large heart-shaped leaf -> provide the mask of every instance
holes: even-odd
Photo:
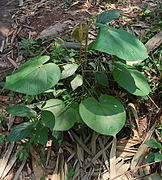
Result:
[[[148,56],[147,51],[143,43],[134,36],[126,31],[115,29],[111,27],[106,27],[106,26],[100,28],[96,41],[93,47],[95,49],[99,51],[107,53],[113,55],[115,55],[120,58],[124,60],[131,61],[143,60],[147,58]]]
[[[126,115],[125,110],[122,104],[115,98],[111,96],[106,95],[102,95],[99,99],[99,103],[95,98],[88,98],[82,101],[80,105],[79,110],[81,116],[84,122],[91,128],[97,132],[98,132],[105,135],[110,135],[115,136],[121,129],[124,125],[125,123]]]
[[[21,93],[32,95],[40,94],[41,93],[47,90],[52,87],[59,81],[61,73],[59,67],[55,64],[53,63],[43,64],[46,63],[49,59],[51,57],[47,56],[43,56],[39,57],[36,57],[28,61],[19,67],[20,68],[11,75],[6,78],[6,81],[5,88],[8,89]]]
[[[11,114],[15,116],[26,117],[35,117],[37,114],[35,111],[30,108],[26,107],[28,106],[22,105],[13,105],[15,106],[10,106],[6,108],[6,111]]]
[[[25,122],[23,123],[22,123],[14,127],[11,131],[8,137],[7,136],[7,141],[17,141],[25,138],[31,134],[34,128],[35,123],[31,122]]]
[[[98,15],[94,22],[95,26],[100,27],[101,27],[102,24],[105,24],[112,21],[113,20],[119,17],[120,15],[120,10],[118,9],[112,9],[114,10],[109,10],[102,13]]]
[[[51,111],[54,114],[55,118],[55,124],[53,130],[56,131],[62,131],[70,129],[74,124],[76,121],[76,117],[75,112],[72,108],[68,107],[65,107],[65,106],[64,102],[58,99],[51,99],[47,101],[46,102],[42,109],[43,110]]]
[[[135,69],[134,67],[121,63],[117,62],[119,63],[114,63],[115,67],[113,71],[113,76],[116,81],[121,87],[125,89],[132,94],[139,96],[145,96],[149,94],[150,90],[150,88],[144,75]]]

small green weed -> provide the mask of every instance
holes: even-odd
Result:
[[[155,52],[150,55],[149,58],[148,58],[142,62],[134,65],[135,67],[141,71],[146,73],[147,75],[147,79],[149,83],[152,90],[152,94],[154,94],[154,93],[158,88],[160,84],[161,78],[160,80],[161,76],[162,67],[161,64],[161,48],[158,48]]]
[[[0,114],[0,127],[3,127],[6,123],[6,115],[4,114]]]
[[[26,56],[24,55],[28,56],[31,55],[29,56],[34,56],[39,54],[42,50],[41,46],[39,45],[37,41],[32,40],[28,40],[24,38],[22,38],[21,41],[22,44],[20,44],[22,45],[17,47],[20,49],[20,54]]]
[[[4,141],[5,137],[4,136],[0,134],[0,143],[1,145]]]
[[[162,155],[160,151],[162,150],[162,147],[161,143],[157,142],[156,139],[151,139],[146,142],[144,143],[149,147],[151,148],[155,151],[150,152],[147,157],[145,161],[145,163],[149,163],[158,161],[162,161]]]
[[[24,156],[28,158],[30,156],[28,152],[24,150],[20,150],[17,154],[17,158],[18,156],[19,160],[22,160]]]
[[[72,169],[71,168],[66,176],[65,180],[67,180],[74,175],[75,172],[73,168]]]

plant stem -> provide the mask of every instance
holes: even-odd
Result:
[[[81,67],[82,79],[82,93],[84,96],[84,69],[82,63],[82,55],[81,57],[82,53],[82,43],[80,43],[80,51],[79,62]]]
[[[83,71],[88,73],[89,71],[89,73],[94,72],[98,72],[103,73],[101,72],[108,74],[112,74],[112,72],[104,71],[92,70],[85,70]]]

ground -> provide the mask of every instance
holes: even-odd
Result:
[[[45,37],[54,35],[66,39],[65,37],[70,37],[73,28],[80,23],[90,21],[93,15],[100,13],[106,10],[118,8],[122,10],[123,19],[114,21],[117,25],[127,29],[141,40],[150,33],[147,29],[149,25],[140,19],[141,7],[148,3],[148,10],[154,10],[159,8],[156,1],[126,1],[122,0],[114,1],[69,1],[62,0],[58,1],[47,0],[21,1],[11,0],[13,1],[0,1],[0,75],[0,82],[3,82],[7,74],[11,71],[15,71],[22,62],[26,55],[21,55],[18,47],[23,45],[21,39],[24,38],[28,40],[38,40]],[[35,179],[37,180],[46,175],[45,179],[60,180],[64,180],[66,175],[71,171],[74,180],[77,179],[89,180],[94,179],[109,179],[110,174],[109,169],[109,155],[113,142],[112,138],[104,136],[94,133],[87,136],[83,134],[79,135],[72,131],[68,131],[65,135],[64,141],[59,149],[54,148],[49,140],[45,149],[40,149],[34,146],[29,149],[30,157],[26,157],[18,159],[16,155],[22,147],[15,143],[10,143],[3,141],[0,145],[0,178],[6,180],[15,179]],[[146,154],[141,150],[142,154],[139,155],[139,147],[148,151],[148,148],[140,145],[148,135],[152,134],[151,128],[153,124],[152,119],[157,121],[161,118],[159,90],[153,97],[137,108],[131,103],[127,104],[136,117],[132,121],[138,121],[138,127],[132,128],[134,134],[131,138],[124,137],[119,139],[116,147],[117,155],[115,179],[129,179],[134,178],[144,179],[147,173],[151,179],[161,179],[159,174],[160,170],[158,163],[154,163],[141,166],[140,162],[137,167],[133,158],[143,158]],[[13,124],[20,124],[24,119],[7,115],[4,110],[8,105],[22,102],[22,97],[17,94],[13,95],[6,91],[0,97],[0,113],[5,116],[8,124],[7,126],[8,130],[0,127],[0,134],[7,136]],[[161,35],[160,31],[150,32],[157,37],[150,42],[145,41],[148,53],[152,52],[161,44]],[[46,49],[44,49],[38,53],[30,56],[43,55]],[[94,37],[94,27],[91,28],[92,36],[90,39]],[[126,23],[126,21],[136,21],[132,24]],[[119,136],[125,134],[121,131]],[[153,81],[157,81],[156,76]],[[156,135],[158,136],[158,131],[156,131]],[[133,103],[136,100],[132,99]],[[139,116],[137,119],[136,114]]]

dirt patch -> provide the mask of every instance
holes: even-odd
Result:
[[[2,40],[4,40],[7,36],[11,29],[12,21],[11,19],[13,14],[18,8],[18,1],[16,0],[8,1],[10,0],[1,0],[0,3],[0,48],[2,44]]]

